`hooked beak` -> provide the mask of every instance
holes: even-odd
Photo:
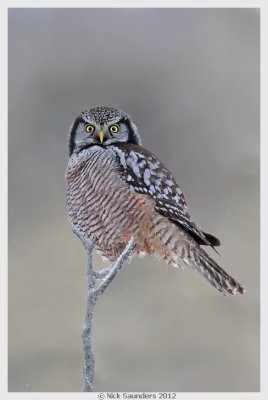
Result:
[[[103,143],[104,137],[104,133],[101,129],[99,132],[99,139],[101,143]]]

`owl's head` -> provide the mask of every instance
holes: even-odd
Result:
[[[122,111],[109,107],[96,107],[83,112],[76,118],[71,130],[69,140],[69,156],[71,156],[74,151],[78,152],[93,145],[109,146],[110,145],[121,142],[129,143],[141,145],[141,139],[136,126],[132,121],[129,115]]]

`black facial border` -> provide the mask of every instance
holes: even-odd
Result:
[[[75,136],[77,128],[80,122],[81,123],[85,123],[85,122],[81,116],[78,116],[75,121],[72,127],[69,137],[69,156],[70,158],[73,153],[75,145]]]

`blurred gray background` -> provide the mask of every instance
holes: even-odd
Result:
[[[197,273],[177,270],[149,257],[137,258],[123,269],[98,303],[94,314],[93,345],[96,363],[95,391],[259,391],[259,9],[83,9],[10,9],[9,14],[9,391],[81,391],[83,358],[80,334],[84,318],[86,297],[85,255],[67,220],[64,175],[68,159],[67,140],[70,125],[81,111],[97,105],[110,105],[124,110],[130,114],[140,129],[144,146],[154,152],[174,174],[185,193],[193,217],[204,229],[221,238],[220,258],[214,253],[213,257],[246,287],[247,292],[244,296],[229,298],[222,296]],[[102,261],[95,255],[95,265],[100,268]]]

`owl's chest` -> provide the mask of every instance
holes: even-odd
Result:
[[[105,214],[106,218],[113,218],[112,212],[113,208],[117,203],[122,205],[128,188],[122,180],[118,171],[117,164],[111,152],[101,150],[92,152],[86,159],[68,168],[66,176],[68,185],[67,194],[67,202],[71,218],[77,220],[82,218],[95,218],[100,219]]]
[[[146,238],[150,233],[152,228],[152,204],[142,195],[135,192],[122,178],[117,164],[117,160],[107,154],[98,153],[93,155],[83,162],[74,164],[70,163],[67,171],[68,193],[67,200],[70,219],[73,225],[79,228],[79,230],[84,232],[97,244],[99,249],[117,249],[119,254],[132,235],[138,235],[136,239],[139,244],[139,248],[147,248],[144,243]]]

